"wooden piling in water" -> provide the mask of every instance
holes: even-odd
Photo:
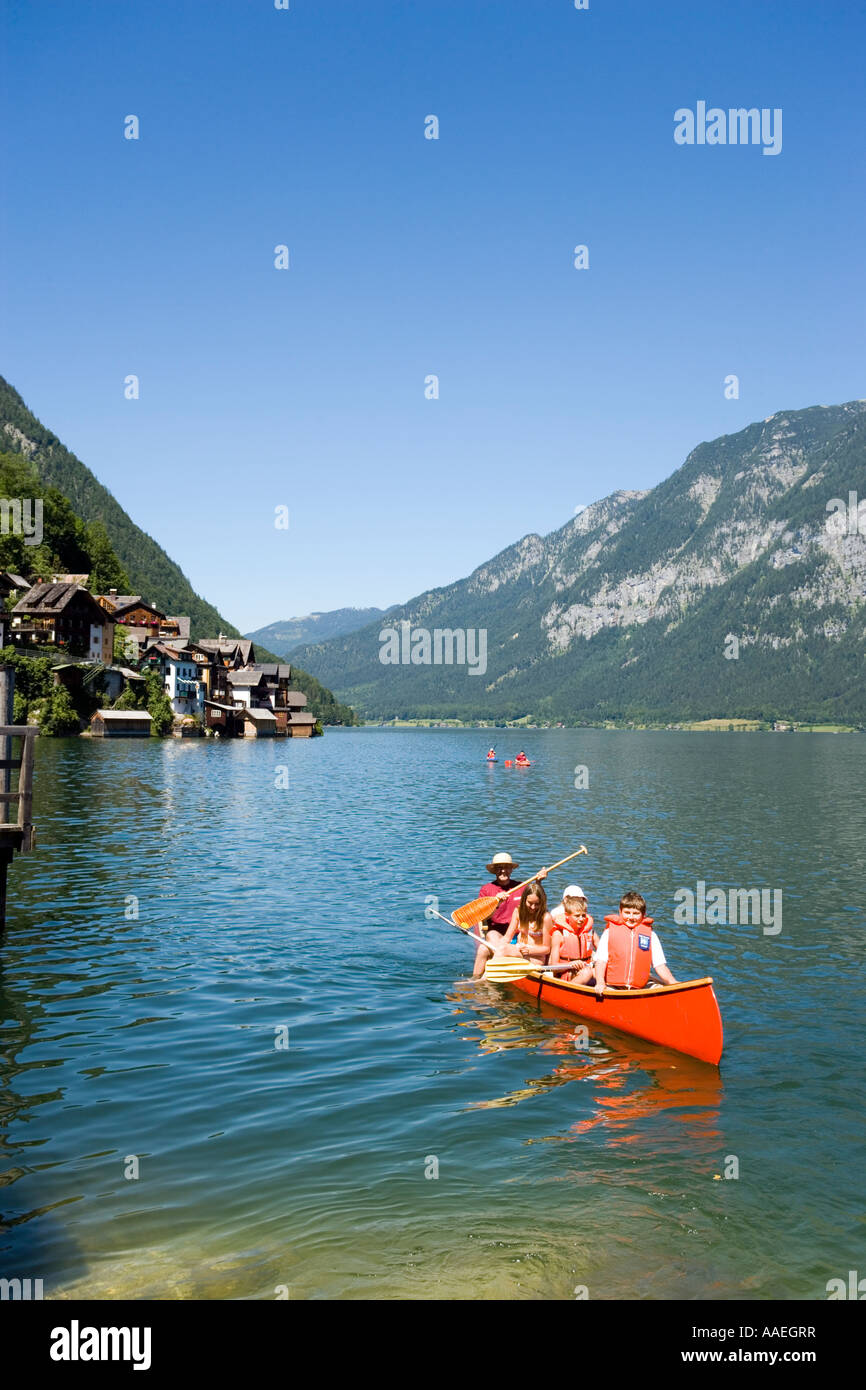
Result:
[[[34,760],[34,742],[39,732],[37,727],[27,725],[17,726],[12,723],[14,692],[14,667],[0,664],[0,934],[5,929],[8,868],[16,852],[27,853],[33,849],[35,840],[32,818],[32,791]],[[21,757],[16,759],[11,756],[13,739],[21,739]],[[10,821],[9,809],[13,803],[17,803],[17,816],[14,822]],[[17,790],[11,790],[13,770],[18,770]]]

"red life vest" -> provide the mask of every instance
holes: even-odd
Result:
[[[654,919],[643,917],[632,927],[628,926],[619,915],[610,915],[605,917],[608,933],[608,958],[606,976],[606,983],[612,987],[630,989],[644,988],[648,984],[651,968],[651,934]]]
[[[593,934],[594,922],[591,915],[587,915],[585,922],[580,929],[572,926],[567,916],[564,924],[558,922],[554,919],[555,925],[554,932],[560,932],[562,937],[559,952],[561,960],[571,960],[590,961],[593,948]]]

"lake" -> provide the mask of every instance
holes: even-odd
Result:
[[[500,760],[525,747],[532,769],[485,765],[493,730],[358,729],[306,741],[38,741],[36,760],[38,851],[10,868],[8,928],[0,952],[0,1275],[44,1279],[45,1298],[455,1298],[826,1299],[826,1282],[862,1265],[862,953],[866,868],[866,740],[858,736],[550,730],[495,734]],[[598,925],[628,887],[642,890],[677,979],[713,975],[727,1035],[720,1069],[595,1026],[582,1047],[574,1019],[504,988],[469,980],[473,951],[456,930],[424,917],[434,895],[443,912],[476,895],[493,852],[511,852],[526,874],[583,844],[590,854],[550,876],[551,899],[576,876]],[[779,890],[782,930],[751,923],[676,924],[676,891],[698,885]]]

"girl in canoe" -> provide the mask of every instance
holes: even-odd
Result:
[[[553,921],[547,907],[546,893],[540,882],[533,880],[523,889],[519,903],[513,913],[510,925],[501,947],[497,950],[496,955],[521,956],[541,964],[546,962],[550,950]]]
[[[522,749],[518,754],[515,760],[515,766],[530,766],[531,764],[524,751]]]

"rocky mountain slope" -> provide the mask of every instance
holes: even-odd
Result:
[[[866,401],[779,413],[746,429],[698,446],[668,479],[647,492],[614,492],[547,537],[527,536],[454,585],[420,595],[381,621],[416,628],[486,631],[486,672],[446,664],[383,664],[380,620],[353,634],[296,650],[296,658],[369,717],[429,716],[671,720],[731,716],[822,718],[866,722],[866,684],[863,652],[866,586]],[[862,499],[860,531],[847,506],[850,492]]]

